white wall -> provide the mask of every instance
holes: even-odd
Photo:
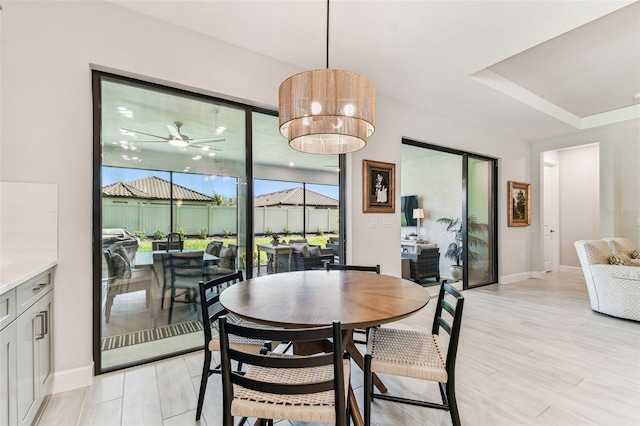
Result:
[[[301,70],[119,7],[107,2],[50,2],[4,1],[3,5],[1,51],[2,114],[0,180],[58,183],[60,203],[59,258],[55,298],[55,391],[86,385],[91,380],[92,358],[92,131],[91,68],[98,68],[169,85],[273,108],[277,105],[277,88],[283,79]],[[366,148],[347,157],[351,162],[348,193],[348,260],[355,263],[380,263],[384,273],[400,275],[398,240],[400,233],[400,213],[380,216],[378,229],[368,228],[370,214],[362,214],[362,159],[400,163],[400,146],[402,136],[500,158],[500,212],[506,212],[506,184],[507,180],[528,181],[530,160],[528,143],[469,126],[378,95],[377,129]],[[502,281],[529,274],[529,228],[506,228],[506,218],[500,220],[500,275]],[[172,52],[179,52],[180,58],[189,58],[189,66],[182,60],[170,60]],[[382,218],[392,218],[391,228],[382,228]],[[396,207],[401,195],[396,191]],[[397,176],[396,189],[401,184]]]
[[[585,239],[598,239],[600,232],[600,215],[599,186],[599,147],[598,144],[558,151],[559,177],[559,206],[560,244],[559,261],[561,266],[568,266],[581,267],[577,254],[573,245],[574,241]]]
[[[598,129],[555,138],[538,141],[532,144],[531,160],[532,206],[539,206],[536,214],[532,214],[532,270],[536,273],[543,271],[542,240],[543,231],[540,220],[543,207],[540,197],[540,187],[543,165],[542,152],[599,143],[599,186],[591,188],[580,188],[585,193],[598,192],[599,204],[599,237],[623,236],[632,240],[636,246],[640,245],[640,226],[636,223],[640,216],[640,172],[638,168],[638,158],[640,158],[640,120],[634,120],[622,124],[614,128]]]

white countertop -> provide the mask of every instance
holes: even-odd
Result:
[[[58,260],[50,257],[39,257],[29,256],[31,257],[16,258],[10,259],[4,258],[0,259],[0,295],[16,287],[34,277],[44,272],[58,264]]]

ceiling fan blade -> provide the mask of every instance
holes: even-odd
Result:
[[[175,139],[180,140],[184,140],[182,136],[179,132],[177,128],[175,126],[167,124],[167,127],[170,133],[173,137]]]
[[[204,144],[209,143],[222,142],[226,140],[225,138],[217,137],[213,137],[211,138],[199,138],[191,139],[189,140],[191,144]]]
[[[166,142],[167,138],[166,136],[160,136],[143,132],[140,131],[123,128],[121,128],[121,129],[126,131],[153,137],[165,140]]]
[[[193,143],[189,145],[190,148],[197,149],[205,152],[208,151],[222,151],[222,149],[218,148],[208,147],[210,146],[194,144]]]

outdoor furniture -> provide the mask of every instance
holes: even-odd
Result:
[[[440,289],[431,333],[382,327],[371,329],[365,360],[364,386],[365,398],[364,414],[366,426],[371,424],[371,403],[374,398],[400,403],[449,411],[454,426],[459,426],[460,422],[455,393],[455,366],[464,298],[459,292],[443,280]],[[375,372],[438,382],[442,400],[442,404],[405,398],[386,394],[376,393],[373,386],[373,376]],[[449,334],[447,348],[441,341],[439,333],[441,329]]]
[[[221,241],[212,241],[208,243],[206,249],[205,247],[205,252],[215,256],[218,256],[222,247],[223,247],[223,242]]]
[[[266,275],[249,279],[230,287],[220,295],[220,303],[231,313],[248,320],[286,328],[323,326],[339,320],[343,330],[343,346],[360,368],[364,368],[363,357],[353,342],[352,334],[353,328],[365,328],[395,321],[411,315],[425,306],[429,300],[429,294],[426,289],[407,280],[392,276],[359,271],[345,271],[307,270],[275,275]],[[349,391],[350,410],[354,424],[361,425],[362,421],[353,391]],[[316,352],[319,344],[312,342],[307,345],[294,345],[294,353],[304,355]],[[383,392],[387,392],[384,384],[374,375],[374,384]],[[327,345],[320,345],[321,352]]]
[[[155,322],[155,316],[151,304],[152,297],[151,290],[152,277],[150,269],[146,268],[137,269],[132,267],[129,258],[127,251],[122,244],[114,244],[103,251],[107,268],[107,284],[105,314],[105,322],[110,322],[111,309],[117,295],[140,291],[145,291],[145,299],[146,307],[151,310],[152,321]]]
[[[292,257],[293,247],[289,245],[279,244],[275,246],[272,244],[257,244],[257,255],[259,260],[261,251],[267,253],[268,259],[268,263],[272,264],[271,268],[267,264],[267,273],[271,269],[275,273],[277,273],[279,268],[278,267],[279,262],[278,255],[281,254],[286,254],[288,257],[288,269],[286,270],[291,270],[292,261]],[[258,260],[257,271],[257,275],[260,276],[260,263]]]
[[[234,244],[229,244],[228,247],[221,246],[218,251],[218,262],[205,262],[204,269],[204,279],[210,279],[217,276],[232,274],[237,270],[237,256],[238,246]],[[213,250],[215,253],[216,249]]]
[[[597,312],[616,317],[640,321],[640,271],[640,267],[616,264],[611,264],[610,261],[615,261],[612,250],[606,240],[581,240],[573,242],[579,257],[588,291],[591,308]]]
[[[126,250],[128,258],[130,264],[133,264],[140,242],[139,238],[127,230],[120,228],[106,228],[102,230],[102,247],[103,251],[115,244],[123,246]]]
[[[401,253],[401,257],[404,258],[409,259],[410,275],[411,279],[419,283],[424,280],[430,278],[435,278],[436,282],[439,282],[440,278],[439,264],[440,254],[436,244],[418,244],[416,247],[416,253]]]
[[[224,316],[219,319],[221,353],[223,405],[223,426],[234,426],[234,416],[262,418],[260,424],[264,424],[264,419],[269,419],[269,425],[275,419],[319,423],[326,423],[342,426],[348,425],[347,391],[350,387],[350,362],[348,356],[342,351],[342,335],[340,323],[336,320],[330,326],[296,329],[260,329],[232,323]],[[254,340],[273,340],[302,341],[332,339],[334,346],[330,352],[318,355],[302,356],[281,355],[273,356],[267,348],[260,354],[239,351],[233,348],[232,336]],[[245,373],[232,371],[231,361],[236,361],[250,366]]]
[[[173,309],[175,304],[179,303],[191,305],[197,310],[199,309],[198,299],[199,291],[199,283],[203,278],[203,251],[197,251],[195,252],[175,252],[165,257],[165,266],[169,267],[170,273],[169,288],[163,288],[162,298],[164,302],[165,291],[170,290],[170,303],[168,317],[168,325],[172,322]]]

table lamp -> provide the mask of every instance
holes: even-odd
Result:
[[[413,219],[417,219],[416,234],[418,234],[418,239],[419,237],[420,219],[424,218],[424,210],[421,208],[415,208],[417,209],[413,209]]]

